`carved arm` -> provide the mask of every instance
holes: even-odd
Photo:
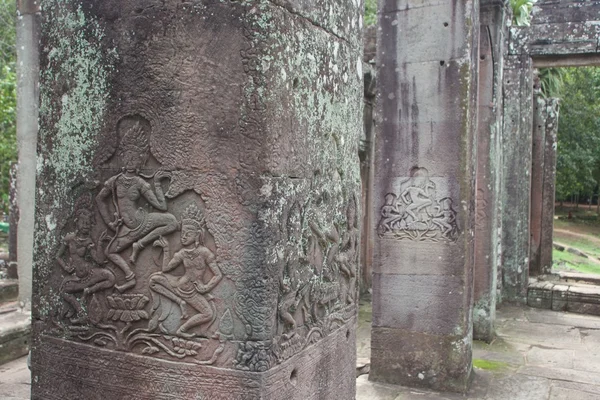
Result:
[[[60,247],[56,256],[56,260],[63,270],[70,274],[74,273],[74,267],[67,265],[62,258],[64,254],[67,247],[65,243],[63,242]]]

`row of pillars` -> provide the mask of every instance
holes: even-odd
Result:
[[[471,346],[473,338],[489,342],[493,339],[496,308],[501,302],[526,304],[529,275],[550,274],[552,262],[552,233],[556,164],[556,136],[558,125],[558,99],[545,99],[534,86],[534,64],[529,54],[508,54],[511,7],[503,1],[464,2],[457,4],[426,3],[419,7],[398,7],[397,2],[383,1],[378,42],[379,115],[381,120],[375,145],[375,173],[372,208],[374,216],[367,241],[373,240],[373,315],[371,380],[456,391],[466,391],[471,373]]]
[[[354,353],[359,255],[373,266],[372,380],[465,392],[472,374],[472,337],[492,338],[500,269],[509,301],[524,301],[529,257],[529,232],[518,218],[529,213],[530,156],[519,154],[530,150],[526,105],[528,57],[504,58],[508,5],[501,1],[418,2],[380,1],[378,48],[378,125],[372,153],[367,155],[375,167],[361,178],[374,184],[364,189],[362,202],[373,207],[364,219],[363,246],[359,242],[360,172],[358,156],[363,87],[361,2],[324,2],[315,10],[300,4],[283,6],[267,1],[237,2],[106,2],[94,5],[76,0],[48,0],[41,19],[42,111],[38,163],[34,294],[33,399],[103,398],[125,394],[132,399],[160,398],[347,399],[354,398]],[[36,44],[35,13],[21,20],[30,36],[21,39]],[[35,104],[37,86],[24,85],[20,104]],[[20,160],[33,158],[30,138],[20,147]],[[23,71],[23,80],[35,83],[36,68]],[[22,131],[35,132],[26,120],[18,120]],[[31,178],[34,173],[21,166],[20,175]],[[35,108],[20,115],[37,115]]]

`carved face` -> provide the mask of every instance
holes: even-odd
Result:
[[[183,225],[181,235],[181,242],[184,246],[188,246],[196,243],[200,243],[201,232],[198,228],[192,225]]]
[[[121,157],[123,161],[125,169],[130,172],[132,172],[142,167],[144,163],[145,159],[145,154],[139,152],[139,150],[132,148],[125,148],[121,153]]]
[[[89,214],[85,213],[80,213],[82,214],[79,214],[76,221],[77,229],[80,233],[85,234],[89,234],[91,225],[91,217]]]

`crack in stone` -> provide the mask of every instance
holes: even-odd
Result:
[[[279,0],[266,0],[270,3],[276,6],[284,9],[290,13],[299,17],[307,21],[312,25],[320,29],[342,41],[348,44],[350,44],[349,40],[339,35],[308,17],[302,14],[298,11],[294,9],[292,5],[288,2],[286,2]]]

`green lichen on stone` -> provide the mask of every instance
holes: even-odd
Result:
[[[45,49],[47,57],[47,67],[42,73],[42,85],[51,86],[56,82],[62,84],[65,89],[59,105],[56,101],[58,88],[42,87],[40,115],[42,120],[56,121],[52,126],[42,126],[39,139],[44,142],[50,135],[53,148],[47,159],[42,162],[50,165],[60,182],[66,184],[82,174],[91,172],[91,156],[97,145],[96,138],[101,127],[108,98],[109,87],[108,80],[116,54],[114,50],[107,54],[101,48],[100,43],[105,34],[97,21],[87,19],[80,5],[71,11],[67,0],[47,0],[42,3],[43,11],[56,19],[50,24],[44,25],[45,33],[52,47]],[[65,187],[59,184],[58,188]]]
[[[114,64],[117,58],[116,51],[104,49],[101,44],[104,37],[104,31],[100,24],[85,14],[80,3],[69,0],[44,0],[41,4],[43,18],[42,27],[43,47],[41,51],[43,68],[40,75],[40,129],[38,139],[40,151],[37,162],[38,181],[34,270],[37,280],[46,281],[55,266],[54,258],[61,238],[66,216],[70,215],[72,203],[77,194],[72,191],[81,183],[90,183],[93,174],[92,157],[97,148],[97,138],[102,127],[110,90],[109,83]],[[44,315],[50,312],[50,303],[60,303],[58,295],[48,294],[45,299],[40,299],[38,314]]]

